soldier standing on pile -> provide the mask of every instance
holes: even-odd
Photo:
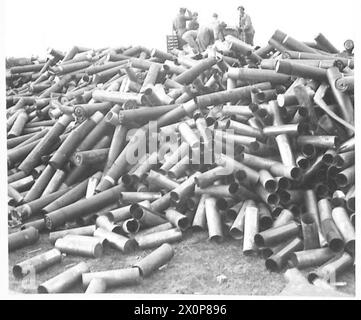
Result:
[[[188,20],[192,20],[192,14],[188,9],[184,8],[180,8],[179,13],[176,17],[173,22],[173,29],[175,32],[177,36],[178,40],[178,45],[179,49],[181,49],[185,43],[182,39],[183,34],[187,31],[186,25]],[[187,11],[187,16],[186,14]]]
[[[189,21],[187,30],[198,30],[199,26],[198,18],[198,14],[197,12],[193,12],[192,17],[193,18]]]
[[[243,6],[239,6],[238,9],[240,11],[239,24],[239,29],[241,36],[241,40],[253,46],[253,42],[255,31],[253,27],[251,19],[249,15],[245,13],[245,10]]]

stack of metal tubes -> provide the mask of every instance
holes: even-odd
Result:
[[[104,292],[111,287],[136,284],[170,260],[174,254],[175,242],[181,241],[184,232],[207,232],[211,241],[218,242],[234,238],[245,255],[257,255],[265,260],[265,269],[279,272],[290,266],[308,270],[307,275],[311,284],[320,279],[331,282],[354,264],[355,242],[354,59],[350,52],[341,52],[322,34],[317,35],[314,42],[301,42],[277,29],[265,47],[253,47],[230,35],[202,54],[193,57],[175,49],[170,52],[140,46],[94,49],[75,46],[66,53],[50,48],[45,59],[14,58],[8,61],[6,77],[6,92],[9,228],[9,252],[47,239],[55,248],[14,265],[14,277],[21,278],[33,271],[38,273],[62,261],[65,255],[77,255],[95,259],[103,255],[103,246],[110,246],[124,254],[138,250],[153,249],[152,253],[127,269],[91,271],[85,261],[38,285],[41,293],[67,292],[76,282],[81,281],[86,292]]]

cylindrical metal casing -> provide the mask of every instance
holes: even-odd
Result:
[[[25,125],[29,118],[28,114],[24,111],[21,111],[17,116],[9,132],[8,133],[8,138],[12,138],[20,136],[25,126]]]
[[[67,192],[63,195],[58,198],[54,201],[53,201],[45,207],[42,210],[43,213],[48,213],[56,210],[79,200],[84,197],[86,190],[88,182],[88,179],[85,179],[84,181],[73,187]]]
[[[330,248],[326,247],[327,248],[320,248],[314,249],[295,252],[291,254],[290,259],[294,267],[298,269],[302,269],[306,268],[319,266],[323,264],[335,256],[335,254]]]
[[[176,188],[171,191],[170,194],[171,199],[176,203],[180,202],[183,199],[191,193],[194,189],[195,183],[195,179],[193,179],[201,174],[201,173],[197,171],[193,174]]]
[[[342,74],[337,67],[334,67],[327,69],[327,77],[331,88],[340,109],[341,114],[343,119],[351,124],[354,124],[354,112],[352,102],[350,96],[347,94],[342,92],[336,88],[336,80],[341,77],[342,77]]]
[[[267,246],[272,246],[277,244],[292,237],[296,236],[299,234],[300,228],[299,224],[293,221],[290,222],[284,225],[266,230],[255,235],[255,242],[257,246],[262,246],[260,247]]]
[[[317,226],[319,238],[320,246],[324,247],[327,243],[322,233],[321,225],[320,222],[319,209],[315,192],[313,190],[309,189],[310,190],[305,190],[304,195],[305,204],[307,213],[309,213],[313,218]]]
[[[205,206],[205,201],[208,196],[206,194],[202,194],[200,200],[198,204],[197,209],[194,216],[192,226],[194,228],[199,228],[203,230],[207,227],[206,215]]]
[[[8,248],[9,252],[10,252],[23,247],[29,245],[33,244],[39,240],[39,231],[33,227],[29,227],[21,231],[15,232],[11,234],[9,234],[8,239]]]
[[[56,123],[48,132],[42,139],[40,143],[34,148],[31,151],[22,163],[20,164],[19,169],[27,173],[30,173],[32,169],[36,167],[39,163],[41,157],[49,152],[53,146],[58,141],[60,136],[73,119],[72,115],[64,115],[58,119]]]
[[[196,184],[201,188],[205,188],[211,185],[216,181],[229,174],[230,172],[225,168],[221,166],[218,166],[214,168],[209,170],[202,173],[197,177],[195,179]]]
[[[111,216],[103,215],[102,216],[98,216],[96,219],[96,225],[97,227],[107,231],[112,232],[119,234],[123,231],[122,230],[121,226],[115,224],[112,219]]]
[[[208,229],[209,239],[214,241],[219,242],[223,240],[223,234],[221,216],[216,207],[216,199],[212,197],[209,197],[205,199],[205,205],[206,217]]]
[[[188,84],[192,82],[194,80],[203,72],[207,70],[213,66],[218,61],[216,57],[210,57],[199,61],[193,66],[192,67],[181,74],[176,76],[173,80],[176,81],[181,84]]]
[[[130,213],[130,209],[131,205],[129,205],[109,211],[108,214],[108,215],[113,218],[111,219],[116,223],[133,217],[131,215]]]
[[[136,241],[134,239],[130,239],[122,235],[106,230],[102,228],[97,228],[94,232],[94,237],[102,239],[106,239],[109,244],[113,247],[125,253],[129,253],[134,251],[136,249],[137,245]]]
[[[188,217],[184,215],[176,210],[172,208],[168,208],[170,209],[165,210],[165,215],[166,219],[170,222],[176,227],[183,231],[187,229],[189,226],[189,221]]]
[[[48,240],[53,244],[55,243],[57,239],[62,238],[69,234],[78,235],[88,236],[92,236],[95,230],[96,230],[96,226],[94,225],[90,225],[88,226],[87,226],[76,228],[62,230],[58,231],[51,232],[50,231]]]
[[[130,212],[131,216],[139,221],[143,226],[150,227],[156,226],[162,224],[166,222],[166,219],[154,210],[151,209],[149,201],[144,201],[140,203],[133,203],[130,208]]]
[[[344,240],[345,244],[345,250],[352,255],[354,255],[355,251],[355,229],[351,222],[346,210],[342,207],[335,207],[332,211],[332,217],[338,230],[339,230]]]
[[[24,199],[25,202],[29,202],[33,200],[37,199],[41,196],[47,185],[56,171],[54,168],[49,165],[47,165],[43,172],[41,174],[35,182],[31,188],[26,195]]]
[[[336,175],[335,180],[336,184],[340,187],[345,187],[349,185],[353,185],[355,181],[355,165],[353,165],[340,172]]]
[[[328,219],[332,219],[332,208],[329,199],[325,198],[324,199],[320,199],[318,202],[319,218],[319,219],[322,224],[322,221]]]
[[[35,256],[20,263],[17,263],[13,268],[13,273],[16,278],[21,278],[32,272],[37,273],[49,267],[50,266],[59,262],[62,260],[62,256],[59,250],[55,248]]]
[[[104,271],[92,272],[86,271],[81,274],[83,288],[87,288],[93,279],[102,279],[105,283],[107,288],[121,286],[138,284],[141,280],[140,273],[138,268],[128,268],[124,269],[119,269]]]
[[[85,121],[70,133],[69,135],[57,150],[49,161],[50,165],[57,169],[60,169],[86,136],[90,133],[103,118],[105,116],[101,112],[97,111],[97,112],[93,114],[90,118]]]
[[[61,225],[67,221],[71,221],[76,219],[76,218],[84,215],[90,211],[95,211],[102,208],[107,204],[117,201],[119,198],[119,193],[124,190],[124,185],[117,185],[117,186],[97,194],[87,199],[82,199],[65,207],[56,210],[52,212],[45,215],[46,224],[48,229],[52,230],[57,227]]]
[[[182,239],[182,232],[179,230],[175,228],[164,231],[162,231],[149,234],[143,236],[137,237],[137,241],[140,249],[144,249],[157,247],[164,243],[170,243],[178,241]]]
[[[303,238],[304,246],[304,250],[308,250],[315,249],[320,247],[319,236],[319,231],[316,223],[314,219],[312,214],[306,213],[302,215],[301,219],[301,223]]]
[[[144,229],[138,232],[134,235],[134,239],[137,240],[138,237],[141,237],[150,234],[163,231],[166,231],[174,228],[174,226],[169,222],[167,222],[150,228]]]
[[[330,282],[336,282],[336,277],[349,267],[353,265],[354,261],[353,257],[346,252],[344,252],[340,255],[338,255],[332,259],[328,261],[317,269],[313,271],[309,272],[307,277],[309,282],[313,284],[313,281],[319,278],[323,279]]]
[[[296,251],[302,250],[303,246],[302,240],[300,238],[296,237],[285,245],[282,249],[267,259],[265,263],[267,269],[271,271],[278,271],[282,269],[285,265],[290,257],[291,253],[295,252]]]
[[[323,234],[324,234],[328,244],[331,250],[338,252],[343,250],[345,244],[342,236],[336,226],[332,218],[328,218],[321,221],[321,225]]]
[[[146,179],[148,182],[150,184],[158,186],[169,191],[179,186],[179,183],[160,173],[153,170],[150,170],[148,174]]]
[[[152,273],[154,271],[160,267],[168,262],[174,255],[174,251],[172,247],[172,246],[167,243],[165,243],[145,257],[141,260],[132,265],[137,268],[138,268],[141,276],[146,277]]]
[[[72,286],[81,279],[83,273],[89,272],[89,266],[85,262],[81,262],[74,266],[54,277],[48,280],[41,284],[38,288],[38,293],[60,293],[64,292]]]
[[[273,224],[273,228],[275,228],[286,224],[290,222],[295,220],[294,217],[293,213],[289,210],[287,209],[283,209],[277,217]]]
[[[187,123],[183,122],[178,125],[178,129],[180,133],[183,138],[188,144],[191,148],[197,148],[200,146],[200,142],[199,138],[194,132],[188,125]]]
[[[273,224],[273,219],[270,211],[266,204],[263,203],[263,202],[259,202],[261,203],[258,203],[258,207],[259,223],[259,227],[260,231],[262,231],[270,228]]]
[[[86,256],[95,258],[99,258],[103,252],[103,248],[101,243],[99,239],[97,238],[87,236],[75,235],[68,234],[64,237],[56,240],[55,245],[60,251],[67,254],[76,255]]]
[[[310,78],[315,79],[320,81],[328,79],[327,78],[325,69],[312,66],[304,64],[295,63],[291,60],[287,61],[283,60],[278,60],[275,67],[275,71],[278,73],[294,76],[306,78]]]
[[[244,220],[244,226],[243,249],[243,253],[246,254],[254,253],[255,252],[257,247],[256,246],[254,241],[254,237],[259,231],[259,210],[256,205],[250,205],[245,209]]]
[[[90,282],[85,292],[85,294],[89,294],[104,293],[106,292],[106,287],[107,289],[106,283],[103,279],[99,278],[93,278]]]
[[[235,239],[240,239],[243,237],[244,233],[244,217],[246,209],[249,206],[255,206],[254,201],[252,200],[247,200],[243,202],[241,207],[240,207],[236,217],[230,229],[229,234]]]
[[[262,169],[259,172],[259,181],[265,189],[269,192],[274,192],[278,189],[278,185],[277,182],[268,170]]]

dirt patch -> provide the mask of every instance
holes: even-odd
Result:
[[[244,256],[242,252],[242,242],[227,238],[223,243],[219,244],[208,241],[206,232],[185,232],[183,241],[172,245],[176,251],[173,259],[165,266],[147,278],[143,279],[139,285],[119,288],[111,288],[106,292],[113,293],[196,294],[219,295],[278,295],[287,285],[282,273],[274,273],[266,270],[263,259],[257,256]],[[17,292],[35,293],[38,285],[65,270],[65,268],[81,261],[85,261],[89,264],[91,271],[97,271],[129,267],[137,260],[148,254],[153,250],[138,251],[126,255],[113,249],[106,247],[103,256],[97,259],[68,256],[64,258],[61,264],[55,265],[37,275],[34,282],[30,277],[20,280],[15,279],[12,273],[12,267],[17,263],[54,247],[47,241],[48,235],[42,235],[38,243],[16,251],[9,255],[9,276],[10,290]],[[355,294],[355,281],[354,272],[350,270],[340,277],[339,281],[345,281],[348,285],[339,290],[349,294]],[[83,287],[79,284],[70,289],[70,293],[83,293]],[[218,275],[224,275],[227,279],[220,283],[216,280]],[[39,248],[42,250],[31,253]]]

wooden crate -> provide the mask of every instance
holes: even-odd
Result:
[[[178,39],[176,35],[168,35],[166,36],[167,42],[167,52],[170,52],[172,49],[177,48],[178,48]]]

